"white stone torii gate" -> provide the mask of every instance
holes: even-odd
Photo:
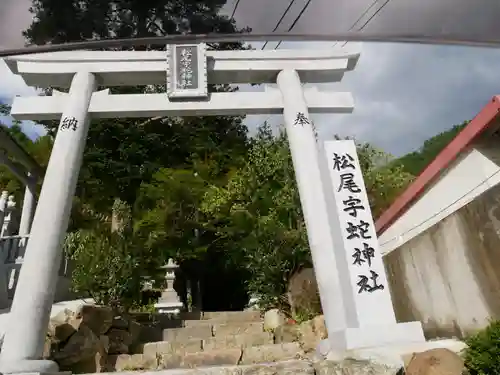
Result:
[[[15,118],[36,120],[61,119],[32,226],[32,230],[11,311],[11,320],[6,332],[0,359],[0,373],[53,372],[59,369],[54,362],[41,360],[45,335],[54,294],[55,281],[62,253],[61,246],[66,231],[89,125],[90,118],[272,114],[283,113],[307,229],[309,242],[331,346],[335,348],[347,348],[344,330],[352,328],[346,316],[352,308],[339,285],[328,210],[325,208],[326,200],[317,145],[309,113],[349,113],[354,109],[351,93],[321,92],[314,88],[304,89],[302,83],[323,83],[340,81],[345,71],[353,70],[360,55],[359,50],[333,50],[316,51],[296,50],[206,51],[204,45],[177,45],[168,47],[167,53],[155,51],[140,52],[130,51],[104,52],[76,51],[11,57],[5,61],[13,72],[22,76],[27,84],[42,87],[69,88],[69,93],[43,97],[15,98],[11,113]],[[260,83],[277,84],[279,88],[258,92],[207,93],[207,83]],[[95,92],[97,86],[163,85],[167,75],[167,94],[110,95],[108,90]],[[377,337],[397,327],[393,313],[386,317],[372,317],[370,321],[382,320],[382,330],[365,330],[371,344],[377,343]],[[386,306],[378,311],[392,311],[390,297],[381,302]],[[396,329],[399,339],[407,330]],[[351,329],[349,335],[358,333]],[[420,331],[415,335],[421,339]]]

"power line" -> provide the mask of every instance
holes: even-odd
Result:
[[[350,27],[348,30],[348,32],[352,30],[371,9],[380,1],[378,0],[374,0],[369,7],[368,6],[365,10],[356,20]],[[334,43],[333,47],[338,44],[338,41]]]
[[[401,237],[428,222],[455,204],[482,185],[487,182],[498,174],[500,173],[500,170],[493,173],[465,193],[443,208],[426,219],[414,226],[406,230],[402,233],[380,244],[381,247]]]
[[[230,20],[233,20],[235,13],[239,5],[241,0],[237,0],[231,16]]]
[[[364,11],[352,25],[348,30],[349,31],[350,31],[355,27],[358,22],[360,22],[363,17],[377,4],[379,0],[374,0],[370,6]]]
[[[386,0],[382,5],[381,7],[377,9],[373,15],[356,31],[360,31],[363,30],[370,21],[387,5],[390,1],[391,0]]]
[[[293,29],[308,7],[312,0],[308,0],[307,2],[293,22],[289,28],[288,31],[289,32]],[[286,14],[294,2],[296,0],[292,0],[282,16],[282,17],[278,23],[274,30],[275,31]],[[278,44],[275,46],[274,50],[277,50],[280,45],[281,45],[282,41],[281,39]],[[269,116],[265,121],[265,123],[269,121],[271,117]],[[264,48],[267,43],[267,40],[263,48],[261,49],[265,49]]]
[[[281,23],[292,6],[295,2],[297,0],[291,0],[288,6],[285,10],[278,22],[273,30],[274,33],[278,28]],[[268,43],[268,41],[266,41],[261,49],[264,50],[266,46]]]
[[[364,29],[373,18],[390,2],[390,0],[386,0],[368,19],[361,27],[357,30],[358,32]],[[371,7],[370,8],[376,3],[377,3],[377,0],[375,0]],[[343,45],[343,48],[348,42],[346,41]],[[363,16],[368,12],[364,12]],[[353,29],[351,29],[347,31],[351,31]]]
[[[288,31],[289,32],[293,29],[299,20],[305,12],[310,4],[312,0],[308,0],[304,7],[303,7],[301,11],[292,24],[289,28]],[[276,45],[274,49],[276,50],[281,45],[282,41],[281,39],[277,45]]]

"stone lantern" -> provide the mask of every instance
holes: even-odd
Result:
[[[165,270],[166,288],[162,292],[161,296],[155,306],[159,313],[166,314],[179,314],[182,308],[183,308],[183,304],[174,288],[175,275],[175,271],[178,267],[178,265],[174,263],[172,259],[169,259],[166,265],[160,268]]]

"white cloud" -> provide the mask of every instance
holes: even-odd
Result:
[[[0,59],[0,77],[3,77],[0,81],[0,102],[11,104],[15,96],[28,96],[37,95],[37,92],[35,88],[27,86],[21,77],[12,73],[2,59]],[[41,135],[44,135],[46,132],[43,126],[39,125],[32,121],[21,121],[21,127],[23,130],[30,138],[34,139]],[[3,119],[3,123],[10,122],[6,119]]]
[[[32,95],[36,95],[36,91],[33,87],[28,87],[21,77],[21,76],[13,74],[2,59],[0,59],[0,77],[3,77],[0,81],[0,98],[6,99],[10,101],[17,95],[27,96]]]
[[[454,47],[422,45],[378,43],[364,43],[358,65],[354,71],[346,73],[341,83],[322,85],[321,90],[351,91],[355,100],[355,113],[344,115],[324,115],[312,116],[322,139],[330,139],[334,134],[353,136],[363,141],[371,142],[389,152],[399,156],[420,146],[424,140],[475,116],[493,96],[500,93],[500,71],[496,68],[500,57],[500,50],[469,47]],[[309,48],[316,47],[331,48],[331,44],[283,43],[282,48]]]

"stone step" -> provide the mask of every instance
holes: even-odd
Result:
[[[156,357],[159,355],[181,353],[194,353],[203,350],[203,340],[199,339],[188,339],[190,340],[178,341],[171,341],[173,342],[165,341],[147,343],[142,346],[142,353],[147,357]]]
[[[248,347],[243,350],[240,364],[244,365],[261,363],[274,362],[285,360],[298,359],[304,358],[304,354],[298,342],[291,343],[275,344],[256,346]]]
[[[244,348],[252,346],[264,345],[273,344],[273,335],[268,332],[260,332],[256,333],[250,333],[235,335],[231,335],[219,337],[214,337],[203,341],[203,350],[216,350],[221,349]]]
[[[159,375],[296,375],[315,375],[315,370],[313,366],[309,361],[297,360],[290,360],[271,363],[247,365],[199,367],[195,369],[174,369],[159,371],[156,373]],[[119,366],[115,369],[118,371],[127,371],[127,375],[130,375],[130,371],[136,366],[137,370],[141,369],[139,357],[137,355],[133,363],[126,355],[122,355],[120,359],[116,362]],[[117,375],[117,372],[111,373],[101,373],[101,375]],[[331,374],[325,371],[320,374],[324,375]]]
[[[182,350],[176,350],[167,343],[162,343],[157,346],[156,351],[149,347],[144,349],[146,349],[144,354],[109,356],[108,361],[107,371],[114,369],[117,371],[149,370],[183,368],[195,368],[207,366],[240,365],[248,365],[262,363],[278,362],[285,360],[295,360],[304,358],[304,354],[298,343],[274,344],[241,348],[195,351],[194,347],[186,348]],[[158,352],[158,350],[164,350],[164,352]]]
[[[262,320],[261,315],[259,311],[225,311],[221,312],[203,312],[202,320],[215,320],[219,322],[258,322]]]
[[[242,349],[236,349],[228,349],[218,350],[202,351],[194,353],[179,354],[179,353],[160,355],[158,357],[158,369],[189,368],[195,368],[205,366],[207,366],[238,365],[242,356]]]
[[[186,327],[190,327],[207,326],[211,326],[215,323],[224,323],[224,321],[219,322],[216,320],[210,319],[208,320],[186,320],[183,322],[183,326]]]
[[[185,353],[191,353],[198,352],[202,350],[208,351],[212,350],[233,349],[239,349],[253,346],[273,344],[273,334],[266,332],[253,333],[237,335],[233,335],[222,337],[213,337],[205,340],[195,339],[190,339],[178,341],[165,341],[145,343],[137,351],[149,357],[154,357],[162,354]]]
[[[262,322],[230,322],[232,323],[217,324],[213,324],[212,329],[213,335],[217,337],[223,337],[233,335],[250,334],[255,333],[259,333],[264,332],[264,327]]]
[[[211,324],[204,326],[199,326],[178,328],[164,329],[163,332],[163,341],[184,341],[194,339],[208,339],[213,337],[212,328]]]

